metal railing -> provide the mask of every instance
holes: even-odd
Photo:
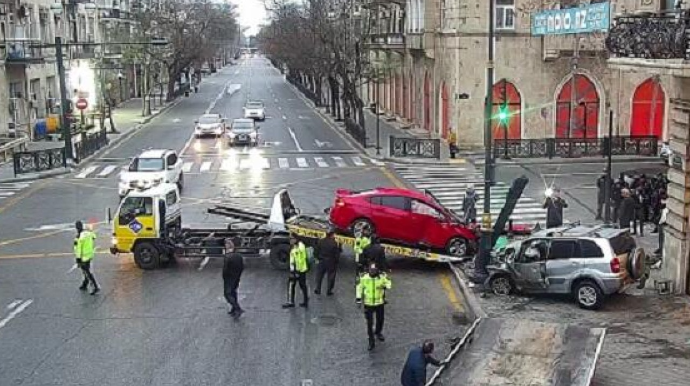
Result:
[[[108,144],[108,140],[106,132],[99,130],[98,132],[92,133],[81,133],[81,138],[78,142],[74,143],[74,152],[75,162],[79,163],[85,158],[93,154]]]
[[[531,139],[495,139],[493,145],[495,158],[572,158],[605,156],[609,145],[609,137],[603,138],[553,138]],[[624,136],[612,137],[611,144],[612,155],[623,155],[656,156],[658,152],[658,138],[651,136],[640,137]]]
[[[25,151],[29,142],[29,138],[25,136],[19,137],[11,137],[0,135],[0,164],[7,162],[13,159],[13,154]]]
[[[608,51],[619,57],[628,58],[661,59],[690,59],[690,40],[688,35],[690,31],[690,10],[674,10],[659,13],[625,14],[614,18],[615,23],[611,28],[605,42]]]
[[[397,157],[428,158],[440,159],[440,154],[441,148],[439,139],[423,138],[411,138],[390,136],[390,157]]]
[[[44,171],[66,166],[65,147],[56,148],[40,150],[19,152],[13,155],[13,164],[15,176],[21,174]]]
[[[348,134],[357,142],[364,147],[366,147],[366,130],[363,128],[356,122],[350,117],[344,119],[345,125],[345,129]]]

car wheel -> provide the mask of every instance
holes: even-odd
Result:
[[[373,234],[375,229],[372,223],[367,219],[357,219],[352,223],[351,228],[351,232],[356,236],[363,234],[364,232],[368,232],[369,235]]]
[[[182,192],[184,185],[184,178],[183,173],[180,173],[177,183],[177,186],[179,191]]]
[[[446,251],[450,255],[456,257],[462,257],[467,256],[469,248],[469,244],[467,240],[461,237],[456,237],[452,239],[447,243]]]
[[[578,283],[573,291],[576,301],[581,308],[589,310],[595,310],[600,308],[603,302],[603,293],[597,284],[590,280],[585,280]]]
[[[152,243],[144,242],[139,244],[133,249],[135,263],[140,269],[149,270],[157,269],[160,265],[160,253],[158,249]]]
[[[512,280],[509,276],[505,275],[498,275],[491,278],[489,282],[490,287],[492,292],[496,295],[506,296],[511,294],[514,290],[514,285]]]
[[[290,245],[282,243],[271,246],[269,258],[271,264],[275,269],[280,270],[288,270],[289,261]]]

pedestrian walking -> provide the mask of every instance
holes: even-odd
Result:
[[[567,202],[560,195],[561,193],[559,188],[554,188],[552,194],[548,197],[546,199],[543,206],[544,209],[547,209],[547,214],[546,227],[549,228],[559,227],[563,225],[563,209],[568,207]]]
[[[243,256],[235,251],[235,243],[230,238],[226,238],[224,243],[225,249],[225,254],[222,274],[224,285],[224,296],[230,307],[229,314],[235,318],[239,318],[245,311],[240,307],[238,299],[238,289],[240,281],[244,268]]]
[[[647,204],[643,190],[642,186],[638,185],[636,189],[632,191],[632,196],[635,201],[635,214],[633,218],[633,234],[639,231],[639,236],[644,236],[644,227],[646,214]]]
[[[597,208],[595,220],[603,220],[602,215],[603,210],[605,205],[606,197],[606,188],[608,177],[607,179],[607,174],[603,174],[596,180],[597,190]]]
[[[327,275],[328,280],[327,287],[327,295],[332,297],[335,284],[336,277],[340,256],[342,252],[342,248],[339,243],[335,240],[335,233],[333,230],[329,230],[326,235],[326,237],[321,239],[317,244],[315,251],[315,257],[318,261],[316,276],[316,280],[314,293],[319,295],[321,292],[323,278]]]
[[[463,198],[462,208],[464,215],[464,220],[466,224],[471,224],[476,222],[477,212],[476,205],[479,199],[479,196],[476,192],[473,186],[467,187],[467,189]]]
[[[665,238],[665,234],[668,210],[664,202],[664,207],[662,210],[660,218],[658,225],[659,225],[658,236],[658,248],[654,251],[655,255],[660,256],[663,254],[663,250]]]
[[[308,266],[308,259],[306,247],[301,241],[298,241],[295,235],[291,233],[290,238],[290,242],[291,248],[289,258],[289,264],[288,297],[287,303],[283,304],[283,308],[291,308],[295,307],[295,294],[296,286],[298,283],[304,300],[299,306],[306,308],[308,307],[308,292],[306,275],[309,269]]]
[[[385,315],[385,293],[392,288],[392,283],[386,274],[379,271],[374,263],[369,268],[367,273],[363,274],[356,288],[356,303],[364,305],[364,312],[367,325],[367,332],[369,344],[367,350],[373,350],[375,346],[375,338],[382,342],[386,340],[382,333],[384,325]],[[374,325],[374,317],[375,319],[375,328]]]
[[[622,200],[620,204],[619,211],[619,226],[621,229],[626,228],[630,229],[634,218],[637,204],[631,194],[630,189],[624,188],[621,192]]]
[[[375,264],[380,271],[384,272],[389,273],[389,268],[385,252],[385,248],[381,245],[380,240],[374,233],[370,239],[371,243],[366,247],[362,253],[362,259],[364,267],[368,267],[372,264]]]
[[[451,128],[450,127],[448,137],[448,141],[450,157],[455,160],[458,148],[457,147],[457,135],[455,131]]]
[[[431,364],[438,367],[447,363],[438,360],[432,356],[435,347],[433,342],[429,341],[425,341],[421,346],[411,349],[409,353],[401,374],[401,382],[402,386],[424,386],[426,383],[426,370],[428,365]]]
[[[77,234],[74,241],[74,250],[77,266],[81,269],[83,276],[83,280],[79,289],[83,291],[88,290],[88,285],[91,284],[93,288],[90,294],[94,295],[101,291],[91,270],[91,263],[95,255],[95,242],[96,236],[89,224],[85,230],[83,223],[80,220],[75,223]]]

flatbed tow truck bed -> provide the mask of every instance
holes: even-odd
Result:
[[[479,318],[446,359],[452,359],[450,364],[438,369],[426,385],[466,386],[589,386],[592,381],[596,365],[605,337],[605,329],[554,323],[546,323],[526,320],[491,318]]]

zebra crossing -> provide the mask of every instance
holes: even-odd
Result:
[[[182,160],[183,164],[182,169],[184,173],[197,174],[231,172],[260,169],[267,170],[281,170],[288,171],[317,169],[380,166],[385,164],[380,161],[358,156],[315,156],[293,157],[274,157],[250,156],[248,157],[237,157],[202,159],[197,160],[187,159]],[[78,171],[74,177],[78,179],[95,178],[107,178],[120,173],[118,172],[128,166],[124,164],[93,164]]]
[[[407,166],[397,165],[393,167],[397,173],[417,189],[422,191],[427,190],[432,194],[447,208],[461,215],[463,197],[467,188],[473,186],[480,197],[477,203],[478,214],[481,214],[484,203],[483,190],[483,175],[471,167],[427,166]],[[544,204],[524,195],[519,200],[511,216],[515,224],[521,224],[534,225],[538,223],[544,224],[546,220],[546,210],[541,206]],[[491,189],[491,197],[490,204],[493,222],[497,219],[498,215],[505,204],[510,186],[498,181]]]
[[[21,191],[31,186],[31,182],[20,182],[18,183],[0,183],[0,202],[8,199],[12,197]]]

